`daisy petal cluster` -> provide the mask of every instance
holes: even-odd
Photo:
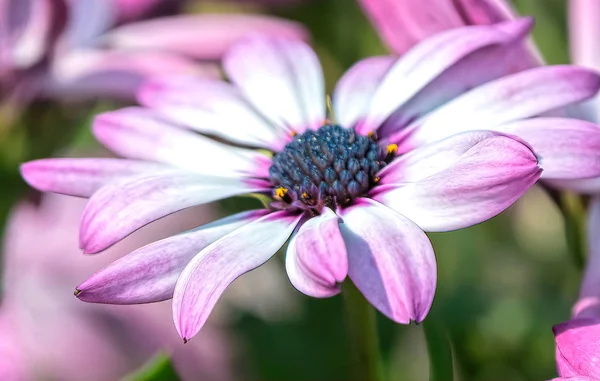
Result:
[[[299,291],[316,298],[338,294],[347,276],[373,306],[395,322],[423,321],[431,306],[436,286],[436,263],[433,248],[424,231],[451,231],[483,222],[506,209],[541,177],[564,178],[600,175],[600,129],[588,122],[554,117],[534,117],[594,96],[600,85],[600,77],[591,70],[569,66],[543,67],[508,75],[510,62],[519,60],[518,52],[533,23],[528,18],[491,25],[465,27],[437,34],[419,43],[400,58],[374,57],[356,63],[339,81],[333,93],[332,108],[328,114],[323,74],[317,57],[308,45],[299,41],[253,36],[235,45],[225,56],[223,67],[230,82],[186,77],[164,77],[153,79],[142,88],[138,98],[143,105],[98,115],[93,127],[97,139],[124,159],[49,159],[24,163],[21,172],[30,185],[42,190],[90,198],[81,221],[80,246],[87,253],[99,253],[140,228],[164,216],[200,204],[243,194],[260,194],[271,200],[264,209],[242,212],[146,246],[114,262],[77,287],[76,295],[83,301],[126,304],[153,302],[173,298],[173,316],[178,333],[186,341],[199,331],[222,293],[236,278],[268,261],[288,241],[285,266],[291,282]]]

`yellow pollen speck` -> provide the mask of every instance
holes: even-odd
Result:
[[[387,147],[387,153],[395,155],[397,153],[398,149],[398,148],[397,144],[389,144]]]
[[[301,196],[304,200],[305,199],[309,198],[309,195],[305,192],[303,192]]]
[[[380,181],[380,177],[376,177],[373,179],[374,183],[378,183]]]
[[[297,132],[295,131],[291,131],[290,135],[292,136],[290,137],[293,137],[297,135]]]
[[[286,188],[282,187],[277,187],[275,191],[275,195],[279,198],[282,198],[287,194],[288,190]]]
[[[367,133],[367,137],[370,138],[372,138],[374,136],[374,132],[372,131],[371,131]]]

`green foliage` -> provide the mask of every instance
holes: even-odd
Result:
[[[172,364],[169,356],[163,352],[159,352],[141,368],[124,378],[123,381],[178,381],[180,380]]]

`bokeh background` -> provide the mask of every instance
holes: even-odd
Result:
[[[235,282],[218,304],[205,329],[187,345],[180,342],[171,320],[169,302],[146,306],[102,306],[85,304],[72,296],[73,288],[103,265],[141,245],[241,209],[253,207],[254,199],[237,198],[189,210],[143,229],[108,252],[86,257],[77,249],[77,225],[84,201],[61,196],[42,196],[27,187],[18,174],[19,162],[46,156],[82,156],[109,155],[93,138],[89,129],[92,116],[99,112],[131,103],[104,97],[91,97],[83,101],[34,100],[11,125],[0,119],[0,222],[2,230],[2,304],[0,308],[0,367],[4,367],[4,379],[77,380],[143,379],[149,377],[175,378],[170,362],[184,379],[326,380],[351,378],[341,297],[322,300],[312,299],[295,291],[285,277],[281,252],[263,267]],[[561,215],[543,189],[536,187],[508,211],[483,224],[457,232],[430,234],[437,255],[439,276],[437,291],[430,317],[444,326],[452,343],[457,380],[537,380],[555,377],[553,324],[567,320],[576,296],[580,274],[567,250]],[[328,90],[352,63],[366,56],[387,53],[385,48],[354,0],[221,1],[185,1],[183,13],[257,13],[274,15],[304,23],[324,67]],[[428,362],[422,327],[397,325],[378,315],[380,338],[389,380],[418,380],[428,378]],[[533,36],[548,64],[568,63],[566,0],[519,0],[513,2],[521,14],[537,17]]]

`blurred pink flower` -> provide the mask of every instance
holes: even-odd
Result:
[[[149,13],[154,9],[161,5],[182,3],[182,0],[112,0],[116,14],[116,18],[120,21],[138,19]],[[74,0],[78,2],[82,0]]]
[[[600,2],[596,0],[570,0],[569,5],[569,31],[571,58],[573,63],[597,70],[600,70],[600,46],[598,43],[600,36]],[[583,105],[583,115],[588,120],[597,122],[600,121],[600,97],[597,97]],[[600,179],[598,189],[600,192]]]
[[[595,196],[590,203],[588,218],[588,261],[582,282],[579,298],[573,309],[573,318],[566,322],[555,326],[553,330],[556,338],[556,358],[559,378],[555,380],[600,380],[600,233],[600,196]]]
[[[231,379],[233,366],[226,332],[212,323],[195,342],[183,347],[170,322],[170,306],[166,303],[132,306],[126,309],[108,305],[97,305],[82,303],[73,296],[73,286],[88,276],[91,272],[141,245],[214,218],[210,208],[204,207],[168,218],[137,233],[116,247],[107,251],[105,256],[82,256],[75,237],[80,216],[85,204],[84,200],[59,196],[45,196],[39,206],[27,201],[17,205],[10,217],[5,234],[3,280],[4,297],[0,309],[0,379],[4,381],[57,379],[68,381],[96,381],[116,380],[142,365],[160,350],[172,354],[175,367],[185,380],[208,379]]]
[[[159,1],[91,0],[0,0],[0,102],[3,98],[18,106],[38,96],[77,99],[84,97],[116,97],[130,99],[143,79],[153,75],[184,73],[214,77],[219,75],[218,67],[206,61],[220,60],[223,51],[239,37],[252,33],[262,33],[294,38],[307,39],[307,33],[303,27],[290,21],[259,15],[203,15],[157,18],[150,22],[133,23],[114,28],[119,21],[141,16],[150,8],[163,3]]]
[[[506,0],[399,0],[357,0],[384,41],[394,53],[401,55],[421,40],[439,32],[458,27],[472,25],[486,25],[514,19],[516,14]],[[542,60],[534,45],[527,39],[522,48],[513,53],[520,58],[513,61],[516,71],[540,65]]]

